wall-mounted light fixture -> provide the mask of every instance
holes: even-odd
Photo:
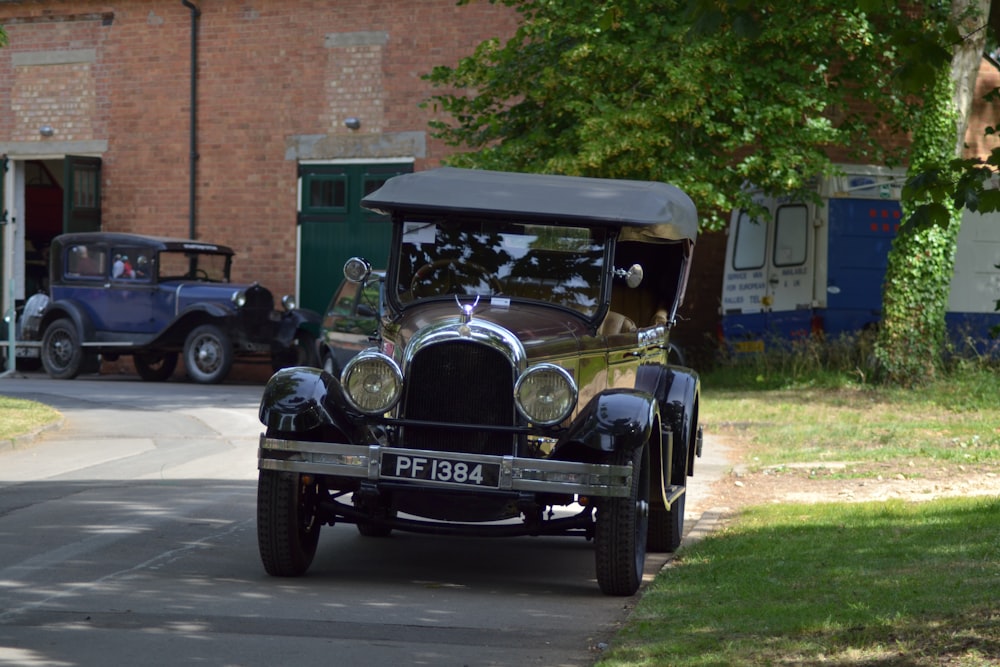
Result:
[[[45,124],[47,125],[42,125],[39,129],[39,134],[44,137],[50,137],[54,135],[54,129],[51,125]]]
[[[358,130],[361,126],[361,122],[359,118],[351,116],[345,119],[344,124],[346,127],[352,130]]]

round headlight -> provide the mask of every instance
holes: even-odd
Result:
[[[286,311],[291,311],[296,308],[296,304],[295,297],[291,295],[284,295],[281,300],[283,307]]]
[[[368,352],[357,355],[347,363],[341,376],[341,381],[347,399],[353,407],[365,414],[374,415],[382,414],[390,410],[399,399],[402,387],[402,374],[396,363],[386,355],[376,352]]]
[[[526,419],[535,424],[545,426],[558,424],[568,417],[576,405],[578,395],[577,388],[570,374],[562,367],[552,364],[540,364],[527,370],[519,379],[515,387],[515,402],[519,411]]]
[[[237,308],[241,308],[245,306],[247,299],[246,290],[241,289],[234,292],[231,298],[233,303],[235,304]]]

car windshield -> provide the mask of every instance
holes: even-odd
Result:
[[[157,269],[159,280],[184,279],[190,279],[217,282],[229,282],[229,275],[230,255],[226,254],[183,251],[165,251],[159,253]]]
[[[404,306],[422,299],[450,295],[532,299],[573,309],[591,317],[599,307],[607,234],[603,229],[520,223],[452,221],[405,221],[403,225],[395,289],[396,296]]]

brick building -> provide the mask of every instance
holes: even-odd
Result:
[[[321,309],[340,279],[340,267],[348,254],[378,245],[383,226],[367,224],[356,200],[391,174],[434,167],[447,150],[426,133],[432,110],[420,108],[432,88],[420,78],[436,65],[455,62],[486,38],[512,33],[516,15],[506,7],[481,1],[459,8],[454,0],[392,0],[376,3],[312,0],[21,0],[0,0],[0,19],[10,43],[0,50],[0,153],[8,159],[3,199],[15,233],[6,242],[19,300],[37,279],[41,248],[65,226],[198,238],[232,246],[237,251],[234,280],[259,280],[278,294],[297,292],[303,305]]]

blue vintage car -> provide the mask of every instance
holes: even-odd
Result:
[[[162,381],[173,375],[181,354],[189,377],[199,383],[218,383],[227,376],[236,357],[261,357],[269,360],[275,370],[292,365],[314,365],[319,315],[296,307],[289,297],[282,298],[283,310],[276,310],[272,293],[257,283],[235,284],[229,281],[234,253],[229,247],[200,241],[119,233],[92,232],[67,234],[56,237],[51,244],[48,293],[34,295],[26,304],[20,326],[21,343],[35,341],[44,370],[53,378],[68,379],[97,368],[100,357],[111,360],[131,354],[138,374],[145,380]]]

